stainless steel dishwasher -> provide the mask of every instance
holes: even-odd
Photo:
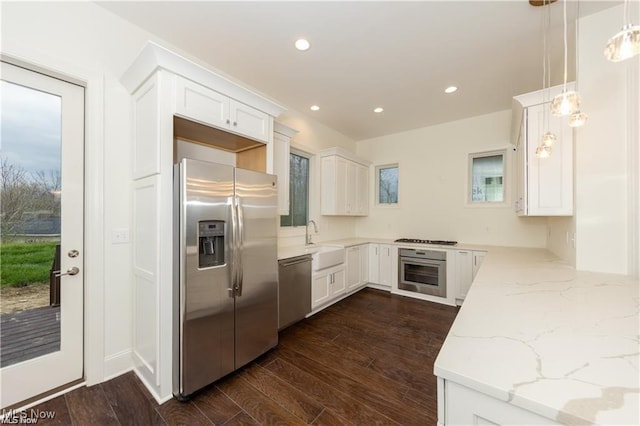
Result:
[[[311,310],[311,254],[304,255],[280,260],[279,265],[278,306],[278,318],[279,316],[278,330],[281,330],[304,318]]]

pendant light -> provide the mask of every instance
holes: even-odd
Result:
[[[625,24],[620,31],[608,41],[603,53],[607,59],[613,62],[619,62],[630,58],[636,55],[640,54],[640,25],[633,25],[630,20],[629,4],[629,0],[624,0],[624,18]]]
[[[576,77],[575,82],[575,90],[578,91],[579,77],[579,23],[580,19],[579,6],[579,0],[578,0],[576,8],[575,39],[575,73]],[[568,121],[568,125],[573,128],[580,127],[586,123],[588,116],[583,111],[582,113],[579,109],[570,115]]]
[[[551,148],[547,146],[538,146],[536,149],[536,156],[541,159],[548,158],[551,154]]]
[[[548,0],[545,6],[549,9],[543,10],[542,18],[543,40],[543,104],[546,105],[549,101],[549,95],[551,83],[550,80],[550,56],[548,46],[548,31],[550,24],[550,12],[551,2]],[[550,156],[552,151],[551,148],[557,139],[555,134],[547,130],[544,134],[539,145],[536,149],[535,153],[537,157],[542,159]],[[543,111],[543,127],[548,129],[549,117],[549,110],[545,107]]]
[[[579,110],[580,98],[579,94],[574,91],[567,91],[567,28],[566,5],[566,0],[563,0],[563,19],[564,57],[564,83],[562,93],[553,98],[551,105],[551,112],[556,116],[567,116]]]

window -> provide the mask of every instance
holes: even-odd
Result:
[[[469,154],[470,180],[470,189],[469,200],[471,204],[486,203],[505,203],[505,162],[506,154],[504,150],[498,151]]]
[[[376,199],[378,205],[389,205],[398,204],[398,164],[391,164],[393,165],[376,166],[376,188],[377,194]]]
[[[290,165],[289,196],[290,202],[289,215],[280,217],[280,226],[285,227],[307,226],[308,218],[309,194],[309,168],[310,162],[308,157],[295,153],[290,153]]]

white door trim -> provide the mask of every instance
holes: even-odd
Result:
[[[85,195],[84,203],[85,221],[85,266],[84,277],[85,281],[84,302],[84,377],[87,385],[97,384],[104,380],[104,244],[105,239],[104,224],[104,78],[104,73],[86,69],[83,65],[73,64],[41,51],[32,51],[19,53],[3,50],[0,55],[3,61],[31,69],[84,86],[85,90]]]

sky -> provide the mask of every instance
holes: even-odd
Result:
[[[14,164],[21,166],[29,173],[35,173],[41,171],[48,175],[52,172],[60,172],[61,146],[61,97],[3,81],[0,81],[0,156],[7,158]]]

